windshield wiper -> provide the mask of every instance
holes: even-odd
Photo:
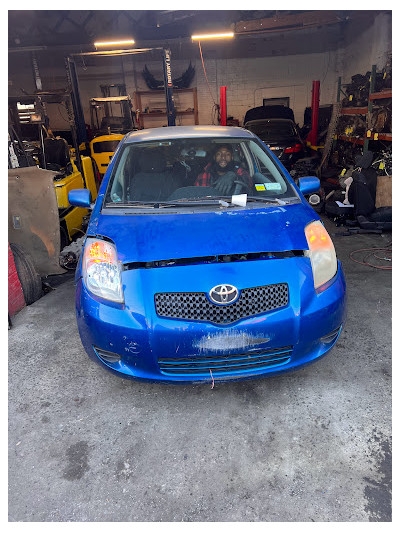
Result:
[[[278,198],[263,197],[255,196],[251,196],[247,195],[247,202],[252,202],[275,203],[279,205],[285,205],[289,203],[292,198],[287,199],[283,200]],[[232,201],[232,195],[228,196],[221,196],[204,197],[207,198],[212,198],[220,200],[222,202],[224,202],[220,204],[227,207],[234,207],[237,205],[229,203]]]
[[[215,196],[201,197],[190,199],[184,198],[180,200],[170,201],[140,201],[118,202],[110,202],[105,204],[105,208],[149,208],[154,209],[180,207],[212,206],[231,207],[235,207],[235,205],[231,203],[232,199],[232,196],[224,196]],[[271,203],[279,205],[287,205],[291,199],[282,200],[278,198],[274,198],[254,196],[247,196],[247,202],[252,202]]]
[[[104,207],[119,208],[129,208],[133,207],[148,208],[158,208],[181,207],[191,207],[200,205],[211,206],[219,205],[228,206],[228,202],[224,202],[220,199],[215,197],[211,197],[209,198],[187,199],[172,201],[142,201],[120,202],[114,202],[106,203]]]
[[[126,202],[120,201],[118,202],[109,202],[105,203],[105,207],[110,208],[121,208],[134,207],[151,208],[155,207],[156,203],[157,202],[138,201]]]
[[[260,197],[256,196],[247,196],[247,201],[257,201],[265,203],[275,203],[279,205],[287,205],[288,202],[284,200],[277,198]]]

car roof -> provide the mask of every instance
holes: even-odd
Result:
[[[194,126],[173,126],[157,128],[146,129],[134,131],[128,134],[123,143],[129,143],[151,141],[164,139],[177,139],[209,137],[244,138],[255,138],[255,135],[251,132],[239,127],[218,126],[210,125],[198,125]]]

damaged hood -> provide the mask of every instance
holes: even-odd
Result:
[[[283,251],[309,249],[304,232],[304,227],[313,220],[318,220],[317,214],[302,203],[292,205],[282,206],[277,205],[254,209],[238,208],[206,212],[178,212],[168,213],[164,210],[157,214],[118,214],[110,209],[105,209],[96,217],[92,217],[88,235],[96,235],[110,238],[116,244],[119,260],[124,263],[133,262],[142,262],[216,255]]]

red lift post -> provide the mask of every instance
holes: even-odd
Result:
[[[227,86],[221,86],[220,89],[220,117],[221,115],[220,124],[222,126],[226,126],[227,122],[226,123],[227,117],[226,96],[226,94]]]

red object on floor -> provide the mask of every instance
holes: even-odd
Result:
[[[13,254],[11,250],[9,243],[8,246],[8,312],[10,316],[14,315],[19,311],[26,305],[21,285],[16,269]]]

